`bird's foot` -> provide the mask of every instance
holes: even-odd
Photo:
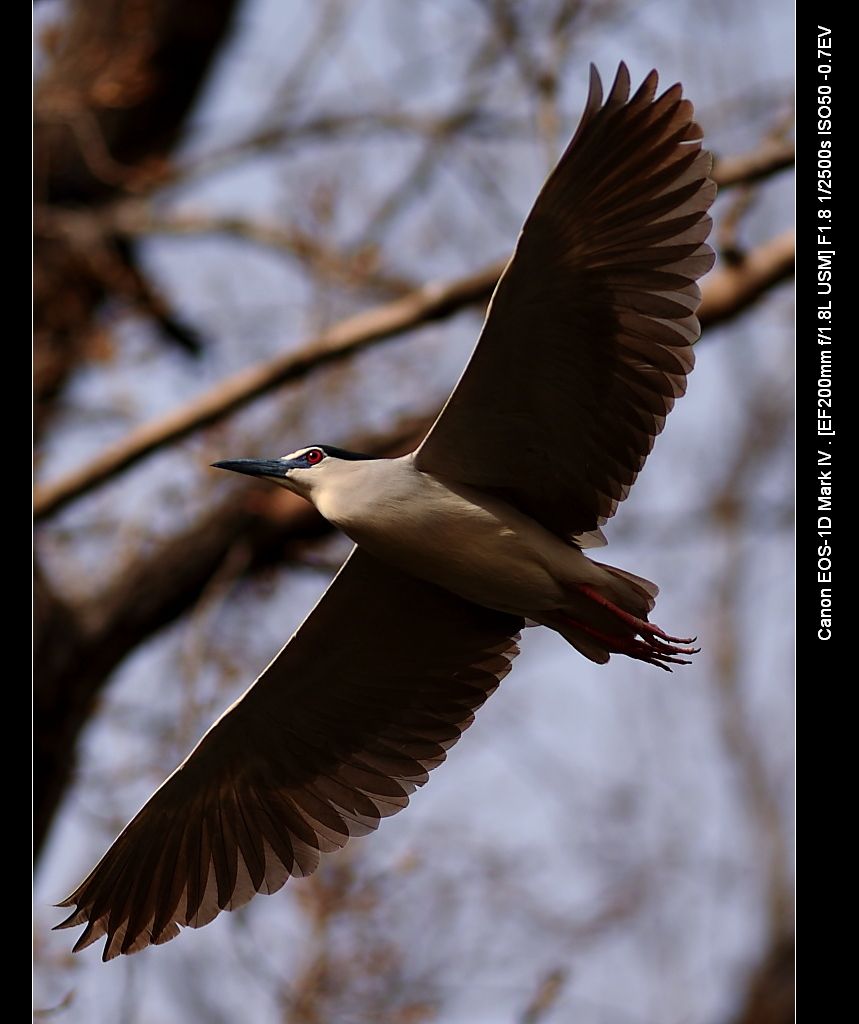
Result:
[[[646,639],[648,637],[665,641],[667,645],[679,644],[683,645],[695,643],[697,637],[682,638],[670,635],[654,624],[635,616],[621,608],[586,584],[578,584],[577,587],[580,592],[616,616],[627,625],[633,627],[634,631]],[[697,653],[697,650],[689,650],[682,653]]]
[[[620,654],[655,665],[667,671],[671,671],[670,665],[692,663],[682,655],[695,655],[700,649],[668,643],[652,635],[644,635],[641,639],[629,634],[611,634],[597,629],[575,618],[564,616],[564,620],[570,625],[592,637],[610,653]]]
[[[571,617],[564,616],[565,621],[570,625],[594,638],[610,653],[622,654],[654,665],[670,672],[672,664],[691,664],[690,660],[681,656],[699,653],[699,649],[667,643],[654,636],[646,636],[640,639],[630,635],[609,634]]]

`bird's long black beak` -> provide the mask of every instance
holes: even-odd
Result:
[[[296,465],[293,461],[277,459],[239,459],[235,460],[221,461],[212,464],[212,468],[218,468],[256,477],[268,478],[282,480],[288,471]]]

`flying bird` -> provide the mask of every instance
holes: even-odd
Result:
[[[647,580],[589,558],[582,550],[604,543],[600,529],[628,494],[692,368],[700,293],[696,282],[714,263],[707,239],[715,187],[691,105],[678,84],[656,97],[658,76],[653,70],[630,98],[629,72],[622,63],[605,103],[599,75],[592,66],[589,95],[579,127],[528,215],[513,254],[494,291],[479,340],[464,373],[422,445],[401,459],[379,459],[324,444],[309,445],[280,458],[232,460],[214,465],[271,481],[307,498],[357,545],[315,608],[252,686],[214,725],[125,828],[86,880],[60,905],[74,910],[58,927],[85,925],[75,951],[105,936],[103,960],[171,940],[183,926],[196,927],[317,868],[321,858],[405,807],[510,669],[525,621],[549,626],[594,663],[621,654],[663,668],[687,662],[696,649],[649,622],[658,588]]]

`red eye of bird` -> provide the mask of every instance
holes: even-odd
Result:
[[[312,449],[305,453],[305,458],[308,464],[313,465],[317,464],[323,460],[323,452],[319,449]]]

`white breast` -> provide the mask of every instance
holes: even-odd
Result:
[[[504,503],[466,487],[446,482],[415,469],[411,455],[401,459],[343,463],[312,496],[320,513],[373,555],[406,571],[486,606],[523,615],[558,606],[563,594],[552,567],[569,569],[570,559],[583,557],[530,519]]]

